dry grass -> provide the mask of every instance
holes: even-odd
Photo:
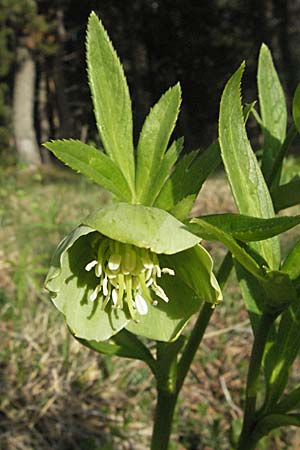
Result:
[[[150,372],[141,362],[101,356],[83,347],[68,334],[62,318],[50,304],[47,294],[42,289],[42,281],[49,263],[49,257],[60,237],[74,226],[79,219],[108,198],[102,192],[76,178],[53,182],[44,174],[41,180],[30,182],[26,179],[14,180],[7,189],[0,219],[2,227],[0,231],[0,442],[0,450],[146,450],[149,446],[155,391]],[[229,446],[228,436],[232,425],[238,426],[242,415],[242,395],[252,338],[250,327],[234,278],[232,276],[226,291],[224,304],[216,312],[183,389],[176,415],[176,424],[173,435],[174,449],[200,450],[227,450]],[[228,187],[222,176],[206,183],[197,204],[197,213],[235,211]],[[298,448],[299,434],[277,434],[272,439],[271,443],[261,448],[278,449]],[[225,251],[222,246],[209,244],[210,248],[216,259],[220,260]]]

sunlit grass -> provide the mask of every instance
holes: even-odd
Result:
[[[109,200],[108,194],[80,177],[61,170],[41,173],[3,174],[0,184],[0,387],[0,449],[7,450],[111,450],[146,450],[149,445],[155,391],[149,371],[141,362],[100,356],[83,347],[69,335],[61,315],[52,306],[43,283],[53,251],[60,239],[74,227],[82,217]],[[241,410],[247,364],[252,338],[250,326],[233,274],[225,290],[223,306],[218,307],[182,392],[177,410],[173,449],[202,450],[226,450],[230,447],[229,434],[240,426]],[[224,176],[220,175],[206,184],[197,204],[199,213],[234,211],[234,206]],[[261,448],[277,449],[292,448],[290,439],[277,433],[269,444],[262,444]],[[213,255],[217,266],[226,252],[221,244],[204,243]],[[285,246],[290,244],[300,232],[295,231],[284,237]]]

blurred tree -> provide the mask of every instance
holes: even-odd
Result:
[[[12,142],[12,124],[14,120],[15,140],[19,159],[36,165],[50,157],[44,151],[40,154],[38,144],[50,138],[71,137],[99,144],[99,138],[95,126],[87,81],[85,57],[85,34],[88,15],[92,9],[101,17],[124,65],[132,96],[135,121],[135,139],[149,108],[170,85],[180,81],[183,89],[183,102],[177,134],[186,136],[186,150],[200,145],[204,147],[215,137],[220,94],[226,80],[243,59],[247,59],[248,67],[245,75],[246,101],[255,100],[257,93],[247,88],[247,80],[252,87],[256,71],[256,59],[262,40],[270,46],[281,76],[291,94],[300,76],[300,34],[298,26],[300,11],[300,0],[219,0],[201,2],[194,0],[132,0],[128,3],[117,0],[51,0],[0,0],[0,47],[1,57],[0,80],[0,153]],[[24,155],[24,148],[29,149],[29,160]]]

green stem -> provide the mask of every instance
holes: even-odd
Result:
[[[255,448],[256,441],[255,443],[250,435],[254,429],[256,424],[255,419],[257,394],[258,388],[259,376],[263,358],[265,347],[270,330],[278,314],[276,313],[272,313],[264,312],[261,317],[254,339],[248,372],[246,390],[246,395],[244,411],[245,411],[242,430],[237,448],[237,450],[251,450]]]
[[[210,303],[204,303],[194,327],[178,364],[177,377],[177,392],[180,391],[195,355],[200,344],[209,322],[214,311],[214,309]],[[224,287],[233,266],[232,255],[228,252],[227,252],[217,273],[217,277],[221,290]]]
[[[162,389],[160,380],[157,377],[158,386],[157,390],[158,394],[154,421],[154,425],[151,443],[151,450],[167,450],[168,448],[174,412],[178,396],[195,355],[214,310],[210,303],[204,303],[197,320],[182,354],[181,358],[177,366],[177,378],[175,390],[170,390]],[[223,288],[227,280],[233,265],[231,255],[228,251],[217,273],[217,277],[220,287]],[[174,367],[171,363],[169,371],[174,370]]]
[[[151,450],[166,450],[168,449],[170,437],[172,426],[173,417],[178,395],[177,393],[170,393],[166,391],[158,389],[157,396],[157,402],[154,420],[154,425],[151,443]]]

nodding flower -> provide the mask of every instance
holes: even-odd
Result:
[[[93,269],[96,277],[99,281],[89,298],[93,302],[98,299],[102,301],[103,311],[110,302],[112,308],[123,309],[126,302],[131,318],[135,320],[137,311],[140,315],[146,315],[148,312],[148,304],[157,305],[157,300],[152,299],[151,291],[158,297],[164,301],[169,303],[169,299],[163,289],[158,283],[158,279],[164,274],[175,275],[174,270],[167,268],[161,268],[156,254],[148,249],[142,248],[129,244],[122,243],[103,236],[95,252],[95,258],[85,266],[85,270],[89,272]]]

